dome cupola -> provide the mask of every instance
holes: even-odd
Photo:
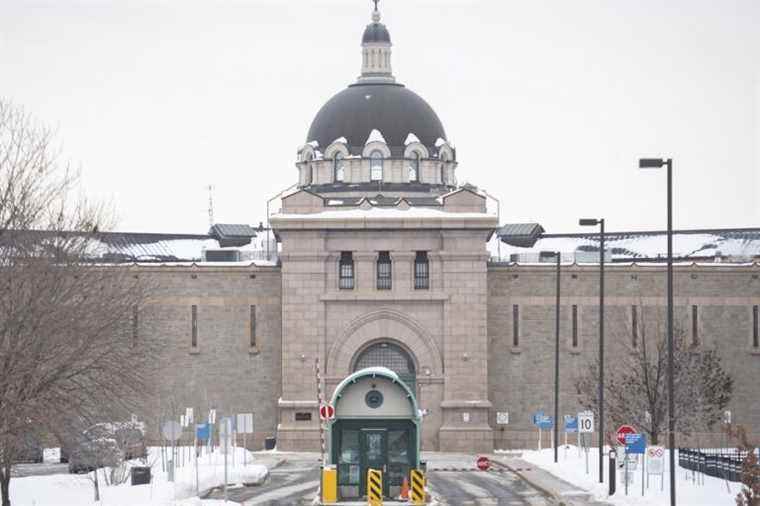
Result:
[[[454,173],[456,158],[454,148],[448,143],[443,125],[434,110],[425,100],[396,80],[392,73],[391,60],[391,39],[387,27],[380,22],[381,15],[377,5],[379,0],[373,0],[375,4],[371,23],[365,27],[362,39],[362,61],[361,74],[355,82],[326,102],[317,113],[307,135],[306,144],[299,149],[299,185],[320,192],[341,192],[350,187],[375,188],[387,193],[392,187],[403,193],[444,190],[456,185]]]

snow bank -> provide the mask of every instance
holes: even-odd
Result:
[[[386,143],[385,139],[379,130],[375,129],[373,129],[369,135],[368,139],[366,140],[365,145],[370,143],[373,142],[379,142]]]
[[[575,445],[570,445],[566,452],[564,446],[560,447],[557,465],[553,461],[553,449],[545,449],[541,451],[525,451],[522,455],[523,459],[582,489],[589,491],[595,499],[615,505],[628,506],[669,506],[669,467],[666,453],[664,483],[661,491],[660,475],[650,475],[649,480],[649,489],[645,488],[645,494],[642,498],[641,485],[641,469],[640,465],[633,474],[634,482],[629,487],[628,496],[625,495],[625,487],[618,471],[616,491],[614,496],[607,495],[609,485],[607,481],[608,460],[605,455],[604,463],[605,483],[598,483],[598,449],[591,448],[588,455],[589,465],[589,475],[585,470],[585,456]],[[690,506],[715,506],[735,504],[734,499],[740,490],[740,485],[704,475],[704,484],[697,484],[693,480],[691,472],[677,466],[676,474],[677,503]],[[679,459],[676,453],[676,466]]]
[[[132,486],[128,483],[116,486],[104,486],[101,479],[101,502],[93,502],[93,486],[89,475],[77,475],[63,474],[14,478],[11,482],[11,498],[14,506],[170,506],[209,506],[223,503],[223,501],[202,501],[195,496],[195,468],[192,461],[185,460],[183,466],[176,469],[175,482],[168,482],[166,473],[162,471],[161,454],[159,448],[150,448],[148,462],[152,469],[152,481],[149,485]],[[252,453],[235,447],[234,458],[236,465],[232,466],[233,452],[228,455],[228,484],[261,483],[268,474],[266,466],[256,464]],[[219,450],[211,454],[204,454],[199,460],[198,472],[200,492],[222,485],[224,481],[224,456]],[[131,461],[129,465],[143,465],[138,461]],[[242,465],[244,457],[248,463],[247,467]]]

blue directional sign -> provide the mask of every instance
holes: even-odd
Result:
[[[210,435],[210,429],[209,424],[205,423],[201,424],[196,424],[196,438],[199,440],[208,440]]]
[[[629,454],[644,454],[646,450],[646,438],[644,434],[625,434],[626,452]]]
[[[553,426],[553,420],[551,416],[544,415],[543,412],[538,412],[533,415],[533,424],[537,426],[537,428],[542,429],[551,429]]]
[[[564,415],[564,431],[570,433],[574,433],[578,431],[578,418],[573,415]]]

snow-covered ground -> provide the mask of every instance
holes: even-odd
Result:
[[[100,485],[101,502],[94,502],[93,484],[91,480],[92,472],[87,475],[61,474],[11,479],[11,498],[13,506],[209,506],[222,505],[224,501],[201,501],[195,497],[195,469],[192,461],[185,460],[184,466],[177,468],[174,482],[168,482],[166,473],[162,471],[162,460],[159,448],[150,448],[148,462],[152,469],[152,481],[149,485],[132,486],[128,483],[115,486],[104,486],[101,474]],[[252,454],[240,448],[235,448],[235,467],[232,466],[232,451],[228,457],[228,484],[259,483],[267,476],[267,467],[256,463]],[[203,455],[199,460],[198,473],[201,492],[224,483],[224,456],[219,450],[209,455]],[[138,461],[132,461],[131,465],[143,465]],[[243,466],[244,455],[249,465]]]
[[[634,482],[630,486],[626,497],[624,483],[618,473],[617,490],[614,496],[608,496],[608,484],[607,480],[608,460],[606,455],[604,461],[605,483],[598,483],[598,449],[589,449],[589,474],[586,475],[585,456],[581,451],[580,456],[576,446],[570,446],[566,453],[563,446],[559,449],[558,464],[553,463],[553,449],[524,451],[521,455],[523,459],[550,472],[560,478],[590,492],[595,498],[615,505],[634,506],[669,506],[669,467],[666,453],[664,483],[661,491],[660,475],[651,475],[649,479],[649,489],[645,488],[643,498],[641,487],[641,466],[634,472]],[[690,471],[676,467],[676,490],[678,504],[692,506],[709,506],[734,505],[736,496],[741,488],[740,483],[729,482],[704,475],[699,476],[699,484],[695,482]],[[676,453],[676,466],[678,461]]]

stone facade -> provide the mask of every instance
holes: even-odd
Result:
[[[152,397],[152,411],[147,418],[151,423],[169,417],[177,419],[186,407],[193,407],[203,421],[210,408],[217,408],[220,415],[242,412],[255,412],[254,437],[247,439],[253,447],[262,447],[264,437],[273,436],[276,425],[276,403],[281,387],[281,276],[279,268],[248,266],[244,267],[178,266],[139,267],[136,274],[146,280],[151,289],[150,297],[138,313],[138,338],[158,340],[163,346],[155,393]],[[255,334],[251,340],[251,306],[255,306]],[[193,305],[196,313],[196,346],[192,346],[193,336]]]
[[[530,415],[537,410],[552,411],[554,386],[555,269],[553,263],[545,266],[491,265],[488,273],[489,397],[494,406],[490,421],[494,429],[494,447],[499,448],[523,448],[536,445],[537,432],[531,423]],[[752,306],[760,304],[760,265],[676,265],[674,279],[675,325],[683,329],[690,340],[692,331],[691,310],[696,305],[698,315],[697,328],[700,346],[718,349],[724,367],[734,378],[734,393],[730,408],[735,422],[748,425],[757,432],[760,416],[755,377],[760,369],[760,349],[752,347]],[[560,414],[576,413],[579,409],[574,385],[577,378],[598,356],[599,288],[599,266],[563,266],[561,279]],[[609,265],[605,271],[605,353],[606,367],[614,368],[619,358],[630,351],[632,343],[631,306],[639,306],[652,315],[644,321],[647,326],[665,322],[665,266]],[[720,445],[724,440],[717,427],[715,434],[695,434],[692,442],[701,446]],[[571,341],[573,304],[578,312],[578,344],[574,348]],[[510,411],[509,426],[495,426],[495,411]],[[519,335],[518,346],[514,345],[514,306],[517,310]],[[681,445],[689,444],[689,440],[681,439]]]

